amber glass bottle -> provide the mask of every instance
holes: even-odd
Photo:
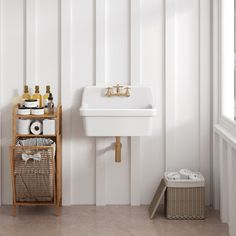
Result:
[[[27,100],[31,98],[28,87],[26,84],[24,87],[24,92],[22,96],[22,100]]]
[[[40,94],[39,87],[37,84],[35,87],[35,92],[32,96],[32,99],[38,100],[38,107],[42,107],[42,95]]]
[[[46,92],[43,97],[43,103],[44,107],[47,107],[48,105],[48,100],[50,93],[50,87],[48,84],[46,87]]]

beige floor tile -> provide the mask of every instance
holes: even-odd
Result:
[[[45,207],[20,207],[17,211],[17,217],[11,217],[11,207],[2,207],[0,210],[0,236],[85,236],[170,236],[228,236],[228,229],[227,225],[220,222],[218,212],[211,209],[207,209],[207,216],[206,220],[198,221],[180,221],[168,220],[165,218],[162,210],[161,209],[154,220],[149,220],[147,206],[136,207],[124,206],[108,206],[104,207],[88,206],[73,206],[69,207],[63,207],[62,210],[61,215],[57,217],[54,214],[54,209]]]

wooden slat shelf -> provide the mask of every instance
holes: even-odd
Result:
[[[62,134],[61,136],[62,128],[62,120],[61,122],[62,114],[62,107],[59,103],[56,110],[54,115],[18,115],[17,113],[18,105],[13,108],[13,123],[12,144],[10,147],[10,157],[11,175],[12,179],[13,197],[13,215],[16,216],[16,207],[19,206],[37,206],[35,205],[55,206],[56,211],[56,215],[58,215],[60,211],[59,211],[62,201]],[[16,150],[18,146],[16,146],[16,141],[20,138],[51,138],[55,141],[56,145],[56,153],[54,161],[55,164],[53,170],[55,183],[54,181],[54,190],[53,201],[44,202],[36,201],[38,202],[27,201],[22,202],[15,200],[17,199],[16,194],[16,183],[15,172],[14,150]],[[56,131],[55,135],[38,135],[28,134],[24,135],[21,134],[17,134],[17,119],[55,119]],[[32,146],[30,147],[25,147],[25,148],[40,149],[40,146]]]
[[[37,138],[41,138],[52,137],[56,137],[56,135],[40,135],[26,134],[16,134],[16,137],[21,138],[19,137],[24,137]]]
[[[40,115],[18,115],[17,113],[16,118],[23,119],[56,119],[57,117],[56,113],[55,115],[46,115],[48,114]]]
[[[20,206],[35,206],[36,205],[47,206],[51,205],[52,206],[56,204],[53,202],[41,202],[37,201],[39,202],[16,202],[15,205]]]

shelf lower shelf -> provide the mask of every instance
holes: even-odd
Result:
[[[52,206],[57,204],[53,202],[41,202],[37,201],[35,202],[16,202],[15,205],[18,206],[22,205],[27,206],[27,205],[30,206],[38,205],[47,206]]]
[[[26,134],[18,134],[15,136],[19,138],[20,137],[24,137],[37,138],[44,137],[42,138],[49,137],[56,137],[56,135],[40,135]]]

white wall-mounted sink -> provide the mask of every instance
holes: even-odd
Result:
[[[105,87],[90,86],[85,88],[83,92],[82,103],[80,110],[80,114],[83,118],[83,120],[86,136],[146,136],[152,134],[152,117],[156,115],[156,110],[153,106],[153,101],[151,89],[147,87],[132,87],[131,85],[130,97],[107,97],[105,94],[106,90]]]

